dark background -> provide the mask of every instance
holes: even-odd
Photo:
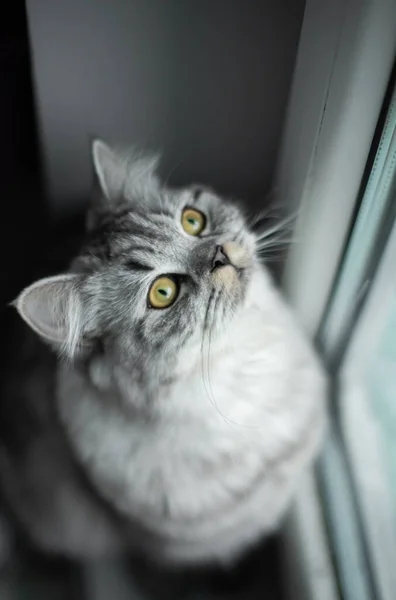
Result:
[[[24,1],[17,0],[9,4],[6,17],[0,18],[0,134],[1,227],[0,246],[0,316],[7,326],[9,312],[6,306],[20,291],[36,277],[47,275],[63,266],[80,239],[83,225],[82,206],[78,207],[61,222],[56,222],[54,212],[51,208],[51,199],[43,185],[42,164],[36,114],[35,99],[26,11]]]
[[[28,271],[32,266],[46,228],[46,213],[41,186],[38,153],[37,131],[35,123],[29,49],[24,3],[18,0],[9,4],[7,12],[0,20],[0,130],[1,134],[0,153],[1,206],[0,267],[0,301],[2,306],[16,294]]]

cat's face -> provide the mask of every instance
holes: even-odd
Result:
[[[187,347],[199,349],[205,335],[216,336],[231,324],[243,302],[256,265],[254,236],[249,231],[239,208],[203,188],[194,187],[176,191],[161,187],[154,173],[154,163],[141,158],[131,163],[128,155],[112,151],[100,141],[94,149],[94,161],[101,188],[100,202],[89,214],[90,230],[84,247],[71,266],[71,276],[38,282],[22,294],[17,304],[22,315],[40,334],[54,342],[63,344],[65,351],[73,353],[79,346],[84,353],[99,345],[104,354],[111,354],[113,362],[132,371],[144,372],[168,363]]]
[[[240,211],[236,207],[224,202],[211,192],[196,189],[178,192],[160,191],[145,199],[140,206],[127,206],[107,217],[105,223],[98,225],[80,258],[75,262],[89,272],[84,287],[85,302],[91,312],[99,314],[91,335],[99,334],[121,345],[126,357],[132,354],[144,360],[153,360],[162,352],[174,354],[187,344],[199,344],[205,332],[216,333],[231,322],[244,299],[251,275],[254,259],[254,240],[247,230]]]

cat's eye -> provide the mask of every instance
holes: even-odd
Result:
[[[175,301],[179,293],[179,286],[175,279],[168,276],[161,276],[154,281],[150,288],[148,298],[150,307],[160,309],[170,307]]]
[[[198,236],[204,230],[206,223],[206,219],[205,215],[201,212],[195,209],[186,207],[183,211],[181,221],[182,226],[185,232],[193,236]]]

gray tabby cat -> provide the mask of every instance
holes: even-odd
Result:
[[[88,230],[84,246],[72,262],[69,272],[37,281],[21,293],[14,305],[36,335],[28,337],[26,328],[21,353],[27,360],[17,398],[11,384],[7,390],[13,410],[25,410],[33,420],[22,448],[0,439],[0,481],[6,501],[34,542],[47,550],[84,558],[135,548],[158,560],[177,563],[228,562],[277,526],[284,514],[303,470],[311,464],[319,449],[325,422],[325,381],[314,354],[257,256],[262,242],[249,228],[240,209],[206,189],[193,187],[175,191],[162,186],[155,173],[157,161],[116,150],[97,140],[93,144],[93,162],[101,189],[88,215]]]

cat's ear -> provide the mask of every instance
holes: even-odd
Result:
[[[105,197],[110,202],[119,197],[125,183],[126,175],[125,161],[103,141],[99,139],[94,139],[92,143],[92,158],[95,171],[101,190]]]
[[[80,346],[82,338],[82,304],[78,291],[76,275],[62,275],[47,278],[37,281],[24,290],[13,303],[20,315],[31,328],[46,341],[55,345],[70,357],[74,355]]]
[[[92,158],[95,171],[102,193],[109,204],[113,204],[120,200],[125,201],[132,201],[135,194],[139,196],[143,191],[149,187],[158,187],[159,181],[156,175],[156,170],[159,160],[159,156],[155,155],[144,155],[137,153],[135,149],[131,148],[111,148],[103,141],[99,139],[94,139],[92,143]]]

